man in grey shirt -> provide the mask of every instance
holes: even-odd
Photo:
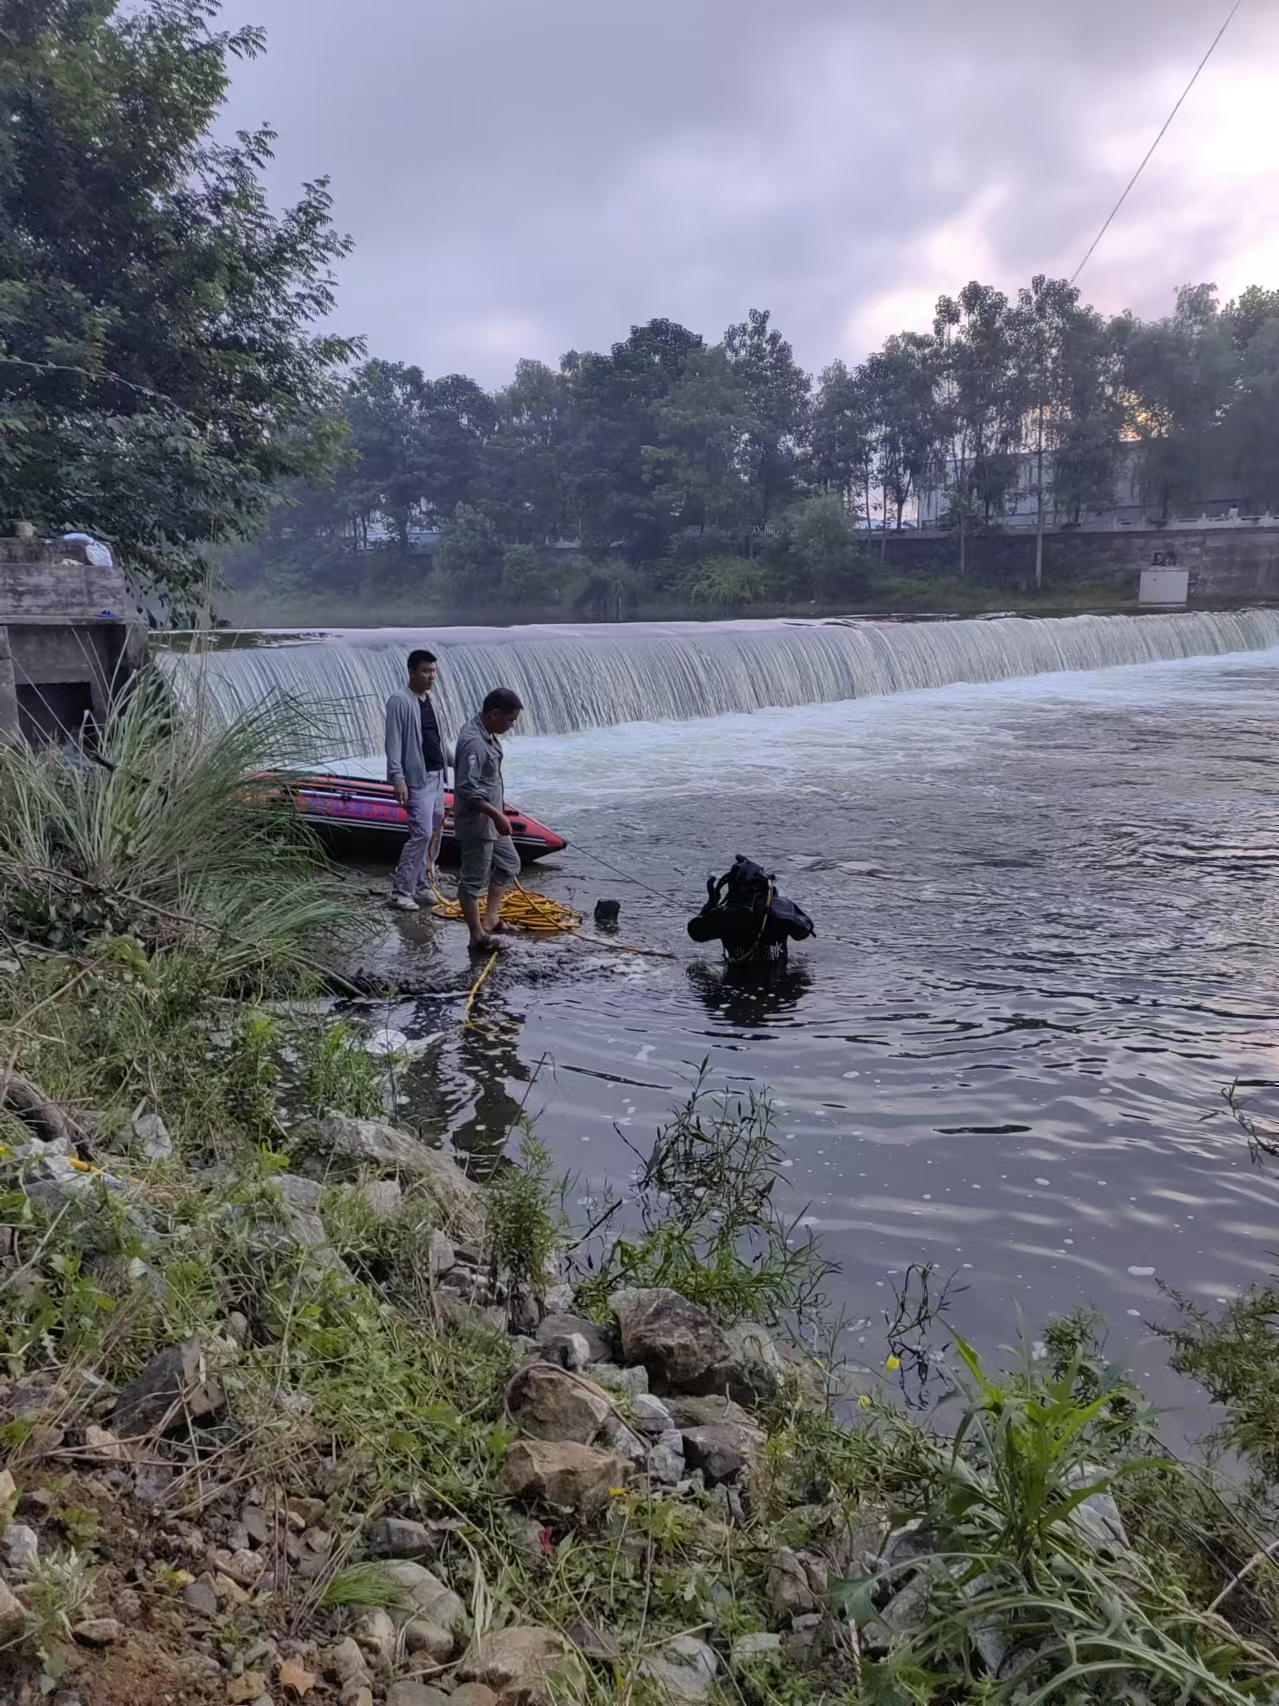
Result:
[[[458,894],[469,931],[472,950],[496,947],[507,930],[500,917],[502,900],[519,875],[520,858],[511,838],[511,826],[504,809],[503,754],[499,737],[514,727],[524,707],[512,689],[496,688],[487,695],[480,713],[464,726],[458,737],[455,762],[454,801],[454,831],[462,858]],[[481,914],[481,900],[487,893],[487,904]]]
[[[408,689],[391,695],[386,704],[385,749],[388,781],[392,783],[397,801],[408,810],[410,834],[392,879],[390,904],[401,911],[418,911],[418,893],[433,864],[445,813],[446,745],[430,693],[437,676],[437,660],[431,652],[419,649],[408,655]]]

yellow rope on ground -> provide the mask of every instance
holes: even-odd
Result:
[[[560,932],[572,935],[584,943],[652,957],[678,958],[669,952],[633,946],[597,936],[586,936],[581,933],[582,916],[566,904],[540,893],[526,890],[518,882],[503,898],[500,916],[504,923],[521,932],[536,935],[547,935]],[[441,894],[432,882],[432,890],[437,899],[431,914],[445,920],[460,921],[463,917],[459,900]],[[487,904],[487,896],[480,906],[482,914]]]
[[[501,909],[501,920],[515,929],[534,934],[547,934],[555,932],[576,930],[582,923],[581,915],[566,905],[541,894],[528,891],[518,884],[504,897]],[[447,920],[461,920],[463,916],[460,901],[442,895],[436,889],[437,903],[432,909],[433,915]],[[481,903],[482,914],[487,901]]]

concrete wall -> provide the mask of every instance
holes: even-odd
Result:
[[[30,689],[38,699],[40,687],[54,688],[86,683],[96,721],[105,721],[112,693],[121,687],[145,654],[146,627],[121,571],[88,564],[81,546],[0,538],[0,731],[12,732],[20,728],[20,690]]]
[[[1190,603],[1279,600],[1279,527],[1219,527],[1196,530],[1135,529],[1104,533],[1061,531],[1044,535],[1044,585],[1047,592],[1090,585],[1128,593],[1136,600],[1142,570],[1154,566],[1157,558],[1189,571]],[[1010,593],[1030,590],[1034,585],[1035,537],[1019,532],[970,537],[967,552],[969,577],[986,584],[1007,587]],[[887,565],[908,576],[954,575],[958,569],[959,549],[957,536],[906,532],[887,536]],[[877,553],[881,540],[874,538],[870,548]]]

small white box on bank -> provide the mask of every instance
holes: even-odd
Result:
[[[1151,567],[1141,571],[1139,604],[1164,605],[1183,605],[1187,602],[1189,571],[1183,568],[1171,567]]]

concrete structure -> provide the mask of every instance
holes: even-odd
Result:
[[[78,738],[86,724],[103,726],[110,700],[137,667],[145,653],[147,624],[119,568],[90,565],[82,543],[0,538],[0,735],[21,734],[34,743]]]

